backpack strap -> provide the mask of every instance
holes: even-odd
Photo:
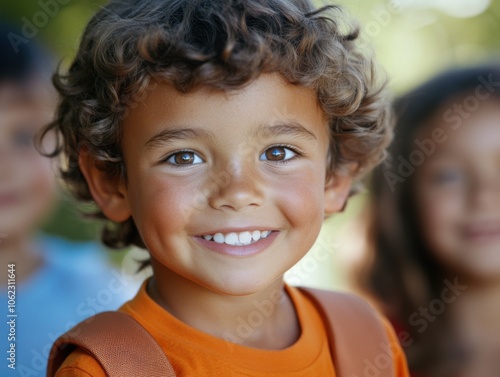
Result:
[[[388,336],[381,322],[372,308],[363,300],[355,295],[302,287],[298,289],[311,300],[318,310],[327,329],[328,336],[333,363],[338,377],[357,377],[365,376],[367,371],[371,369],[370,375],[374,375],[373,368],[379,377],[395,377],[393,357]],[[384,366],[381,361],[385,355]]]
[[[57,339],[51,349],[47,371],[47,377],[53,377],[66,358],[73,351],[79,347],[94,357],[101,365],[105,371],[107,376],[116,377],[176,377],[175,372],[169,360],[161,348],[151,335],[132,317],[122,312],[104,312],[94,316],[79,324]]]
[[[53,377],[68,355],[77,348],[81,348],[93,356],[101,365],[109,377],[133,377],[176,377],[175,372],[167,357],[151,335],[133,317],[121,312],[103,312],[79,324],[55,341],[50,352],[47,377]],[[338,377],[360,377],[366,375],[367,368],[377,368],[377,377],[395,377],[392,356],[386,351],[391,349],[387,335],[374,310],[363,300],[353,295],[309,288],[299,287],[300,291],[310,299],[318,310],[326,327],[333,361]],[[385,368],[375,367],[380,355],[390,359]]]

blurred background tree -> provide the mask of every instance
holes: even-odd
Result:
[[[428,0],[354,1],[342,0],[343,4],[361,21],[363,38],[372,42],[379,60],[389,73],[394,91],[398,93],[405,91],[443,70],[453,67],[468,65],[500,58],[500,0]]]

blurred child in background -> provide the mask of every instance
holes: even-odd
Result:
[[[407,353],[409,364],[415,376],[493,377],[499,375],[500,365],[500,241],[500,64],[451,71],[444,73],[399,99],[396,104],[398,119],[390,163],[380,169],[373,175],[371,232],[374,247],[370,266],[362,275],[362,284],[380,303],[399,331],[399,338]]]
[[[50,83],[51,59],[33,40],[18,46],[19,51],[15,52],[8,38],[9,33],[16,32],[14,26],[0,23],[0,139],[0,256],[1,264],[0,299],[2,313],[7,314],[9,297],[12,303],[12,287],[7,294],[7,266],[15,264],[15,304],[10,313],[18,316],[2,320],[2,351],[1,376],[44,376],[47,356],[53,341],[62,333],[84,318],[106,309],[115,309],[129,297],[130,286],[127,279],[116,271],[111,273],[105,259],[94,244],[79,244],[39,233],[39,227],[52,212],[57,203],[59,191],[51,160],[42,156],[35,150],[33,140],[35,134],[42,126],[50,121],[56,104],[56,97]]]

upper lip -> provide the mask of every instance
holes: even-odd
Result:
[[[483,222],[479,222],[470,224],[465,226],[463,230],[466,236],[479,236],[493,234],[500,233],[500,221],[487,221]]]
[[[15,192],[3,192],[1,193],[0,194],[0,200],[15,200],[19,198],[19,193]]]
[[[197,237],[198,236],[209,235],[213,235],[217,233],[225,234],[234,233],[239,233],[247,231],[251,232],[256,230],[263,231],[273,231],[277,229],[265,226],[260,226],[256,225],[258,226],[252,226],[233,228],[223,228],[214,230],[210,230],[202,233],[198,233]]]

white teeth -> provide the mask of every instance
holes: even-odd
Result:
[[[235,245],[237,244],[239,240],[238,239],[238,235],[235,233],[230,233],[226,235],[224,241],[225,243],[231,245]]]
[[[213,236],[213,240],[217,243],[224,243],[225,239],[224,235],[221,233],[217,233]]]
[[[256,230],[252,232],[252,240],[256,241],[260,239],[261,233],[259,230]]]
[[[246,231],[241,233],[240,233],[238,237],[240,243],[243,244],[249,244],[252,240],[252,236],[250,232]]]
[[[205,235],[201,236],[208,241],[213,241],[221,244],[223,243],[234,246],[242,246],[249,245],[261,239],[268,237],[271,231],[263,231],[255,230],[251,232],[246,231],[239,233],[232,232],[225,235],[221,233],[217,233],[213,235]]]

